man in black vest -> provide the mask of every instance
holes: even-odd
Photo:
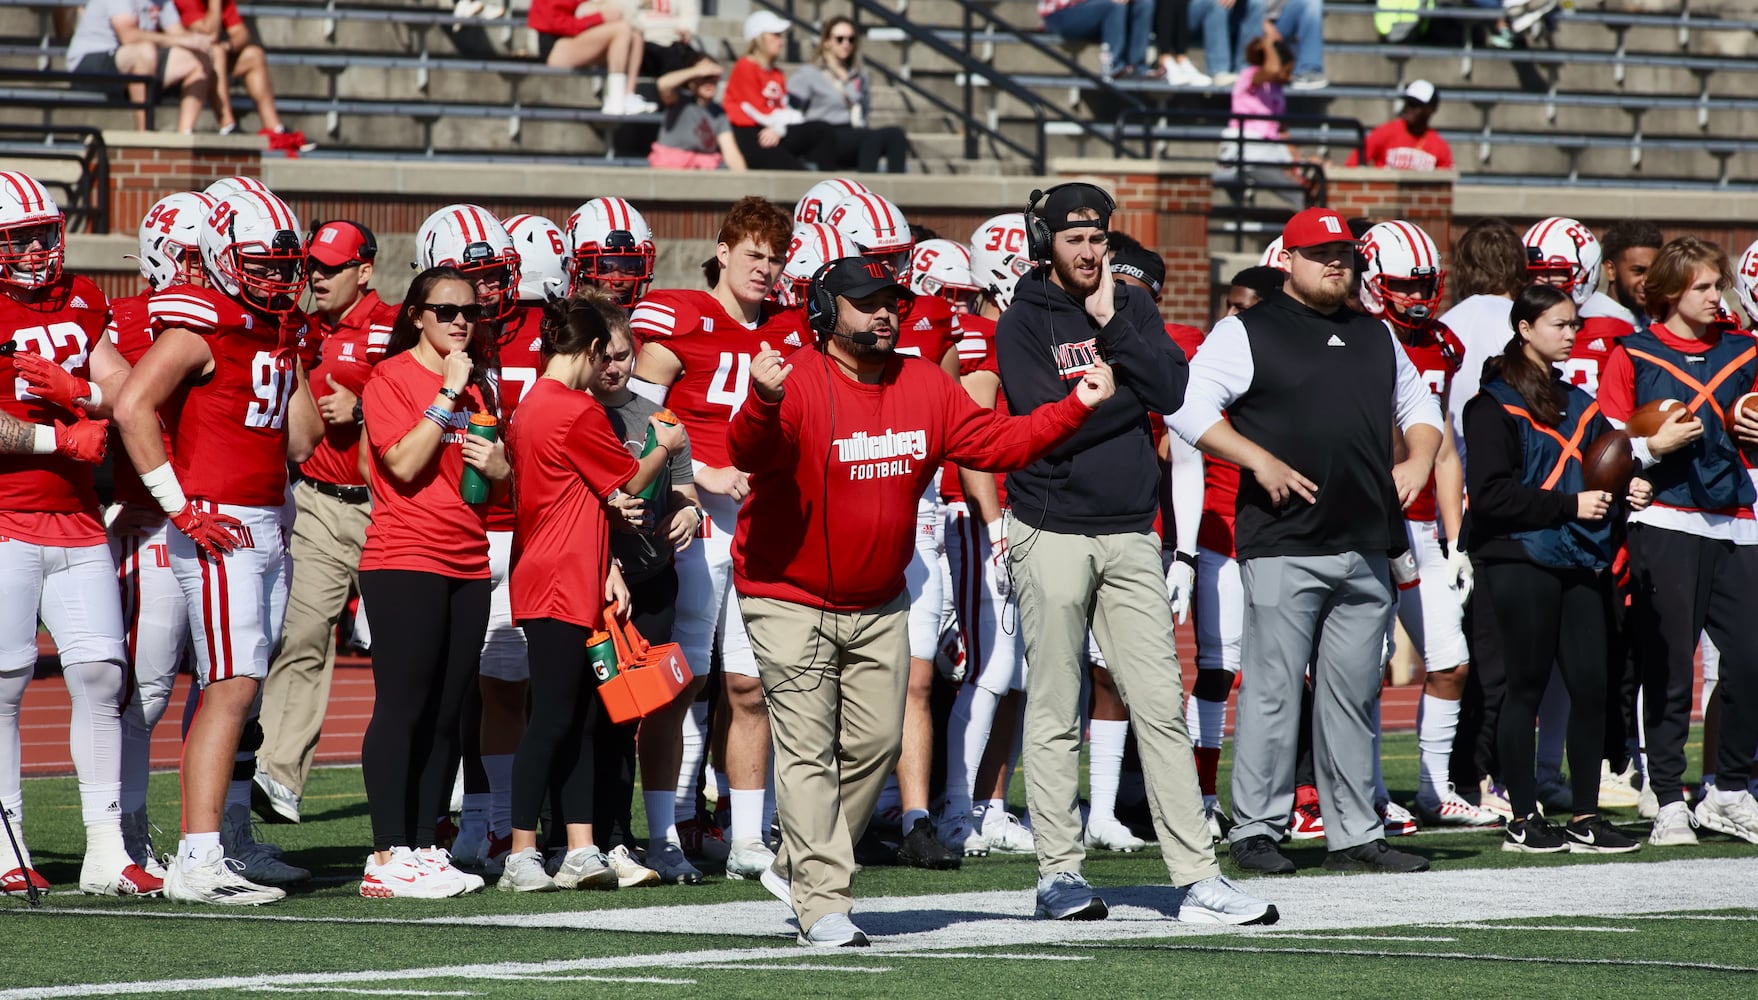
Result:
[[[1383,323],[1342,307],[1352,283],[1355,242],[1342,215],[1316,207],[1295,215],[1283,232],[1285,289],[1217,325],[1192,364],[1185,403],[1169,423],[1178,434],[1204,451],[1241,466],[1236,539],[1246,602],[1233,786],[1234,825],[1229,851],[1243,870],[1269,873],[1293,872],[1294,866],[1276,847],[1288,824],[1294,797],[1295,754],[1303,685],[1310,666],[1314,694],[1314,746],[1319,793],[1330,853],[1324,865],[1331,870],[1422,871],[1427,860],[1388,848],[1374,804],[1374,712],[1381,685],[1382,645],[1393,609],[1388,553],[1398,548],[1390,527],[1427,481],[1441,440],[1441,415],[1435,399]],[[1395,466],[1392,442],[1401,430],[1410,456]]]

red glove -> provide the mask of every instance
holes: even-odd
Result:
[[[102,462],[106,454],[108,421],[102,420],[93,421],[81,420],[71,424],[55,423],[56,453],[82,463],[95,465]]]
[[[216,512],[202,512],[191,503],[187,503],[182,510],[170,517],[174,526],[193,541],[200,552],[211,559],[219,559],[239,546],[239,538],[234,529],[242,527],[241,522],[236,518]]]
[[[92,388],[88,380],[73,375],[57,364],[36,354],[19,352],[13,355],[12,359],[20,375],[28,384],[30,391],[45,401],[73,414],[84,414],[84,407],[75,401],[79,399],[90,399]]]

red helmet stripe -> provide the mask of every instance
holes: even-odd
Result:
[[[1413,227],[1400,220],[1396,220],[1391,223],[1404,237],[1410,245],[1415,266],[1421,268],[1434,266],[1433,260],[1427,260],[1427,251],[1417,233],[1412,231]],[[1407,275],[1402,275],[1398,277],[1410,277]]]

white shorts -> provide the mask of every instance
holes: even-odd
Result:
[[[168,532],[172,568],[184,595],[194,640],[198,683],[204,686],[235,677],[250,677],[260,681],[265,677],[283,623],[291,572],[281,508],[225,505],[194,501],[201,511],[225,513],[241,521],[241,545],[217,561],[200,556],[192,540],[175,529]]]
[[[730,673],[757,679],[758,671],[733,590],[732,550],[739,504],[726,495],[702,491],[698,497],[709,518],[698,530],[696,543],[676,555],[675,567],[680,581],[674,635],[697,677],[707,672],[716,633],[720,638],[722,668]]]
[[[127,662],[120,602],[109,547],[103,544],[74,547],[47,546],[0,536],[0,675],[33,672],[38,659],[38,619],[48,628],[64,664],[112,662],[121,667]]]
[[[513,532],[488,532],[491,587],[491,599],[488,623],[480,663],[480,675],[508,682],[529,681],[529,663],[525,636],[521,629],[514,625],[510,604],[510,560]]]
[[[1224,670],[1235,675],[1239,672],[1244,613],[1244,597],[1239,566],[1235,558],[1198,546],[1195,572],[1194,619],[1198,670]]]
[[[948,526],[945,548],[952,593],[970,670],[966,680],[998,696],[1025,689],[1027,671],[1019,632],[1017,611],[1008,609],[1008,600],[999,594],[990,565],[991,549],[986,527],[961,502],[948,505]]]
[[[1436,521],[1406,521],[1409,543],[1420,577],[1417,587],[1397,590],[1398,617],[1423,659],[1425,670],[1436,673],[1450,671],[1469,661],[1470,656],[1462,628],[1462,606],[1441,549]]]
[[[914,552],[906,570],[906,588],[910,604],[909,623],[909,645],[911,659],[932,661],[938,649],[945,602],[946,572],[943,561],[941,536],[943,516],[938,504],[919,501]]]
[[[127,654],[133,677],[134,697],[139,699],[147,726],[156,725],[171,695],[189,643],[189,610],[171,565],[168,533],[174,531],[166,518],[147,536],[112,536],[111,545],[118,569]]]

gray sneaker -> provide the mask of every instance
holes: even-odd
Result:
[[[703,883],[703,875],[688,859],[679,845],[667,842],[657,850],[650,849],[647,855],[648,865],[658,873],[660,882],[665,884],[688,885],[699,885]]]
[[[1249,895],[1225,877],[1217,875],[1181,888],[1182,898],[1178,907],[1177,918],[1180,922],[1240,925],[1272,925],[1280,918],[1276,907]]]
[[[507,892],[555,892],[560,888],[544,870],[542,856],[536,848],[528,848],[521,851],[509,853],[505,860],[503,870],[497,883],[497,889]]]
[[[225,857],[244,865],[240,873],[245,880],[261,885],[278,887],[308,881],[311,876],[308,870],[287,863],[279,859],[279,849],[257,842],[254,837],[249,805],[242,803],[227,805],[222,820],[221,839]]]
[[[1041,878],[1037,884],[1036,915],[1059,920],[1100,920],[1108,916],[1108,907],[1081,875],[1075,872],[1059,872]]]
[[[763,887],[773,896],[787,906],[790,912],[794,912],[794,905],[791,894],[791,881],[770,868],[763,871],[759,880]]]
[[[1661,847],[1680,846],[1696,846],[1699,841],[1694,829],[1699,824],[1689,805],[1681,800],[1659,808],[1653,821],[1649,841],[1652,845]]]
[[[803,930],[797,938],[798,944],[815,947],[869,947],[869,941],[864,932],[854,924],[846,913],[834,912],[820,917],[809,930]]]
[[[619,887],[618,873],[604,853],[593,846],[568,851],[554,877],[554,884],[561,889],[591,889],[614,890]]]
[[[289,787],[281,783],[259,767],[252,776],[251,803],[253,808],[266,822],[275,823],[284,822],[296,824],[300,822],[300,808],[301,796]]]

